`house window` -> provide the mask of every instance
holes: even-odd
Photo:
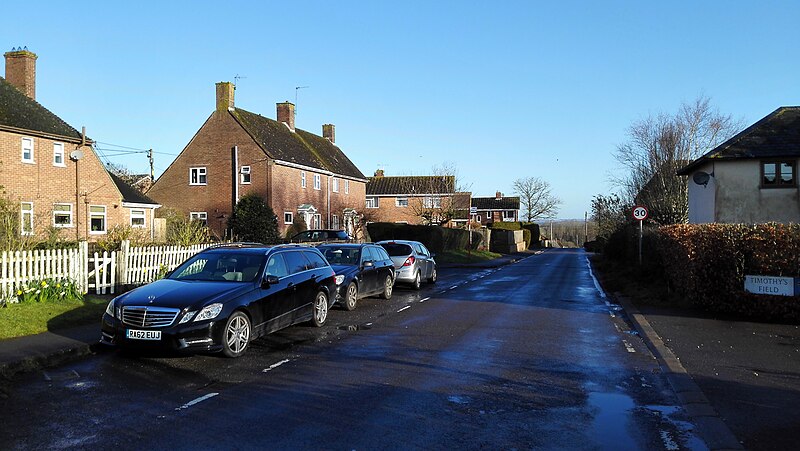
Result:
[[[190,169],[190,176],[189,185],[207,185],[207,172],[206,167],[194,167]]]
[[[33,225],[33,202],[21,202],[21,225],[20,230],[22,235],[32,235],[34,230]]]
[[[21,157],[23,163],[34,163],[34,142],[33,138],[22,137],[21,142]]]
[[[130,219],[131,227],[138,228],[144,228],[146,225],[145,221],[146,217],[145,210],[143,209],[132,209],[130,212]]]
[[[301,171],[301,187],[305,189],[307,185],[306,179],[306,175],[305,171]]]
[[[366,208],[379,208],[379,201],[378,197],[373,196],[369,196],[367,197],[366,198]]]
[[[345,180],[344,182],[344,186],[345,194],[349,194],[349,180]]]
[[[106,206],[90,206],[90,234],[102,234],[106,233]]]
[[[505,222],[512,222],[516,220],[515,215],[513,210],[504,210],[502,213],[502,220]]]
[[[207,226],[207,212],[190,212],[190,220],[193,221],[198,221],[202,222],[204,226]]]
[[[409,203],[407,202],[409,202],[407,197],[398,197],[394,200],[396,201],[396,206],[399,207],[408,207]]]
[[[429,196],[424,198],[423,203],[424,208],[441,208],[441,197],[435,196]]]
[[[338,192],[339,190],[339,182],[338,178],[333,177],[332,180],[332,191],[334,192]]]
[[[54,143],[53,164],[54,166],[58,166],[65,167],[64,150],[64,145],[61,143]]]
[[[240,170],[241,174],[241,184],[251,184],[251,167],[249,166],[242,166]]]
[[[72,219],[72,204],[55,204],[53,207],[53,223],[54,227],[72,227],[73,222]]]
[[[790,160],[784,161],[766,161],[761,163],[761,172],[762,188],[784,188],[796,186],[795,175],[795,161]]]
[[[291,212],[284,212],[284,224],[293,224],[293,213]]]
[[[482,221],[482,219],[481,215],[477,215],[476,218],[476,222],[481,223]]]
[[[318,174],[314,174],[314,189],[317,190],[321,190],[321,176]]]
[[[339,217],[336,215],[332,215],[331,226],[331,228],[335,229],[339,229],[340,227]]]

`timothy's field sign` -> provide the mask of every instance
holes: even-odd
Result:
[[[790,296],[795,296],[795,279],[790,277],[777,277],[767,276],[745,275],[745,290],[752,293],[769,295]]]

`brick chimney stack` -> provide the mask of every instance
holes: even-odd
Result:
[[[502,199],[502,193],[500,191],[496,191],[496,200],[498,200],[498,201]]]
[[[5,76],[6,80],[30,98],[35,100],[35,72],[37,55],[25,49],[19,48],[5,53]]]
[[[295,105],[287,101],[285,102],[277,104],[277,121],[286,124],[289,129],[293,132],[295,131]]]
[[[374,176],[377,177],[384,177],[384,171],[383,169],[379,169],[375,171]]]
[[[216,85],[216,110],[223,112],[234,109],[234,99],[235,85],[230,82],[218,82]]]
[[[330,142],[335,144],[335,126],[332,124],[323,124],[322,127],[322,136],[330,141]]]

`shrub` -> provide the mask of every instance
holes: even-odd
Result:
[[[140,228],[134,228],[129,225],[116,225],[110,229],[104,238],[97,240],[97,246],[103,251],[113,252],[120,249],[122,241],[129,240],[133,246],[140,246],[148,241],[146,231]]]
[[[454,250],[466,249],[470,248],[469,239],[469,233],[472,233],[472,250],[477,249],[483,239],[481,234],[461,229],[444,228],[439,226],[415,225],[388,223],[369,223],[366,228],[373,241],[378,241],[396,239],[402,239],[422,242],[431,251],[437,253]]]
[[[520,222],[509,222],[495,221],[490,224],[488,228],[492,229],[505,230],[510,230],[514,231],[523,229]]]
[[[263,199],[258,195],[253,193],[243,196],[236,205],[232,214],[228,222],[234,236],[238,237],[239,240],[256,242],[268,244],[278,243],[280,240],[278,232],[277,219],[271,207],[265,203]]]

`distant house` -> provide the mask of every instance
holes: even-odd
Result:
[[[143,229],[152,235],[153,213],[160,205],[143,196],[128,196],[126,187],[118,183],[106,170],[92,148],[92,141],[44,107],[35,100],[37,55],[25,49],[14,50],[5,53],[5,78],[0,77],[0,182],[7,198],[19,205],[20,233],[24,235],[37,235],[53,230],[66,239],[82,239],[95,240],[103,237],[115,226],[129,226]]]
[[[501,192],[497,191],[495,197],[472,197],[471,204],[475,211],[472,215],[472,220],[485,226],[494,222],[515,222],[519,220],[520,198],[504,196]]]
[[[678,171],[678,175],[688,176],[689,223],[727,223],[800,222],[800,196],[798,192],[797,172],[800,155],[800,107],[781,107]]]
[[[385,176],[383,170],[378,170],[368,181],[366,188],[366,215],[372,221],[417,224],[438,224],[452,226],[467,219],[470,193],[456,193],[455,188],[455,176]]]
[[[234,106],[234,85],[229,82],[216,83],[216,108],[179,155],[147,192],[148,196],[171,208],[182,212],[192,219],[203,221],[221,238],[227,235],[227,221],[239,199],[252,192],[265,199],[277,216],[280,232],[284,234],[290,225],[302,219],[309,228],[351,228],[350,220],[364,207],[366,178],[335,143],[335,127],[330,124],[322,125],[322,137],[295,127],[295,106],[290,102],[277,103],[277,121]]]

